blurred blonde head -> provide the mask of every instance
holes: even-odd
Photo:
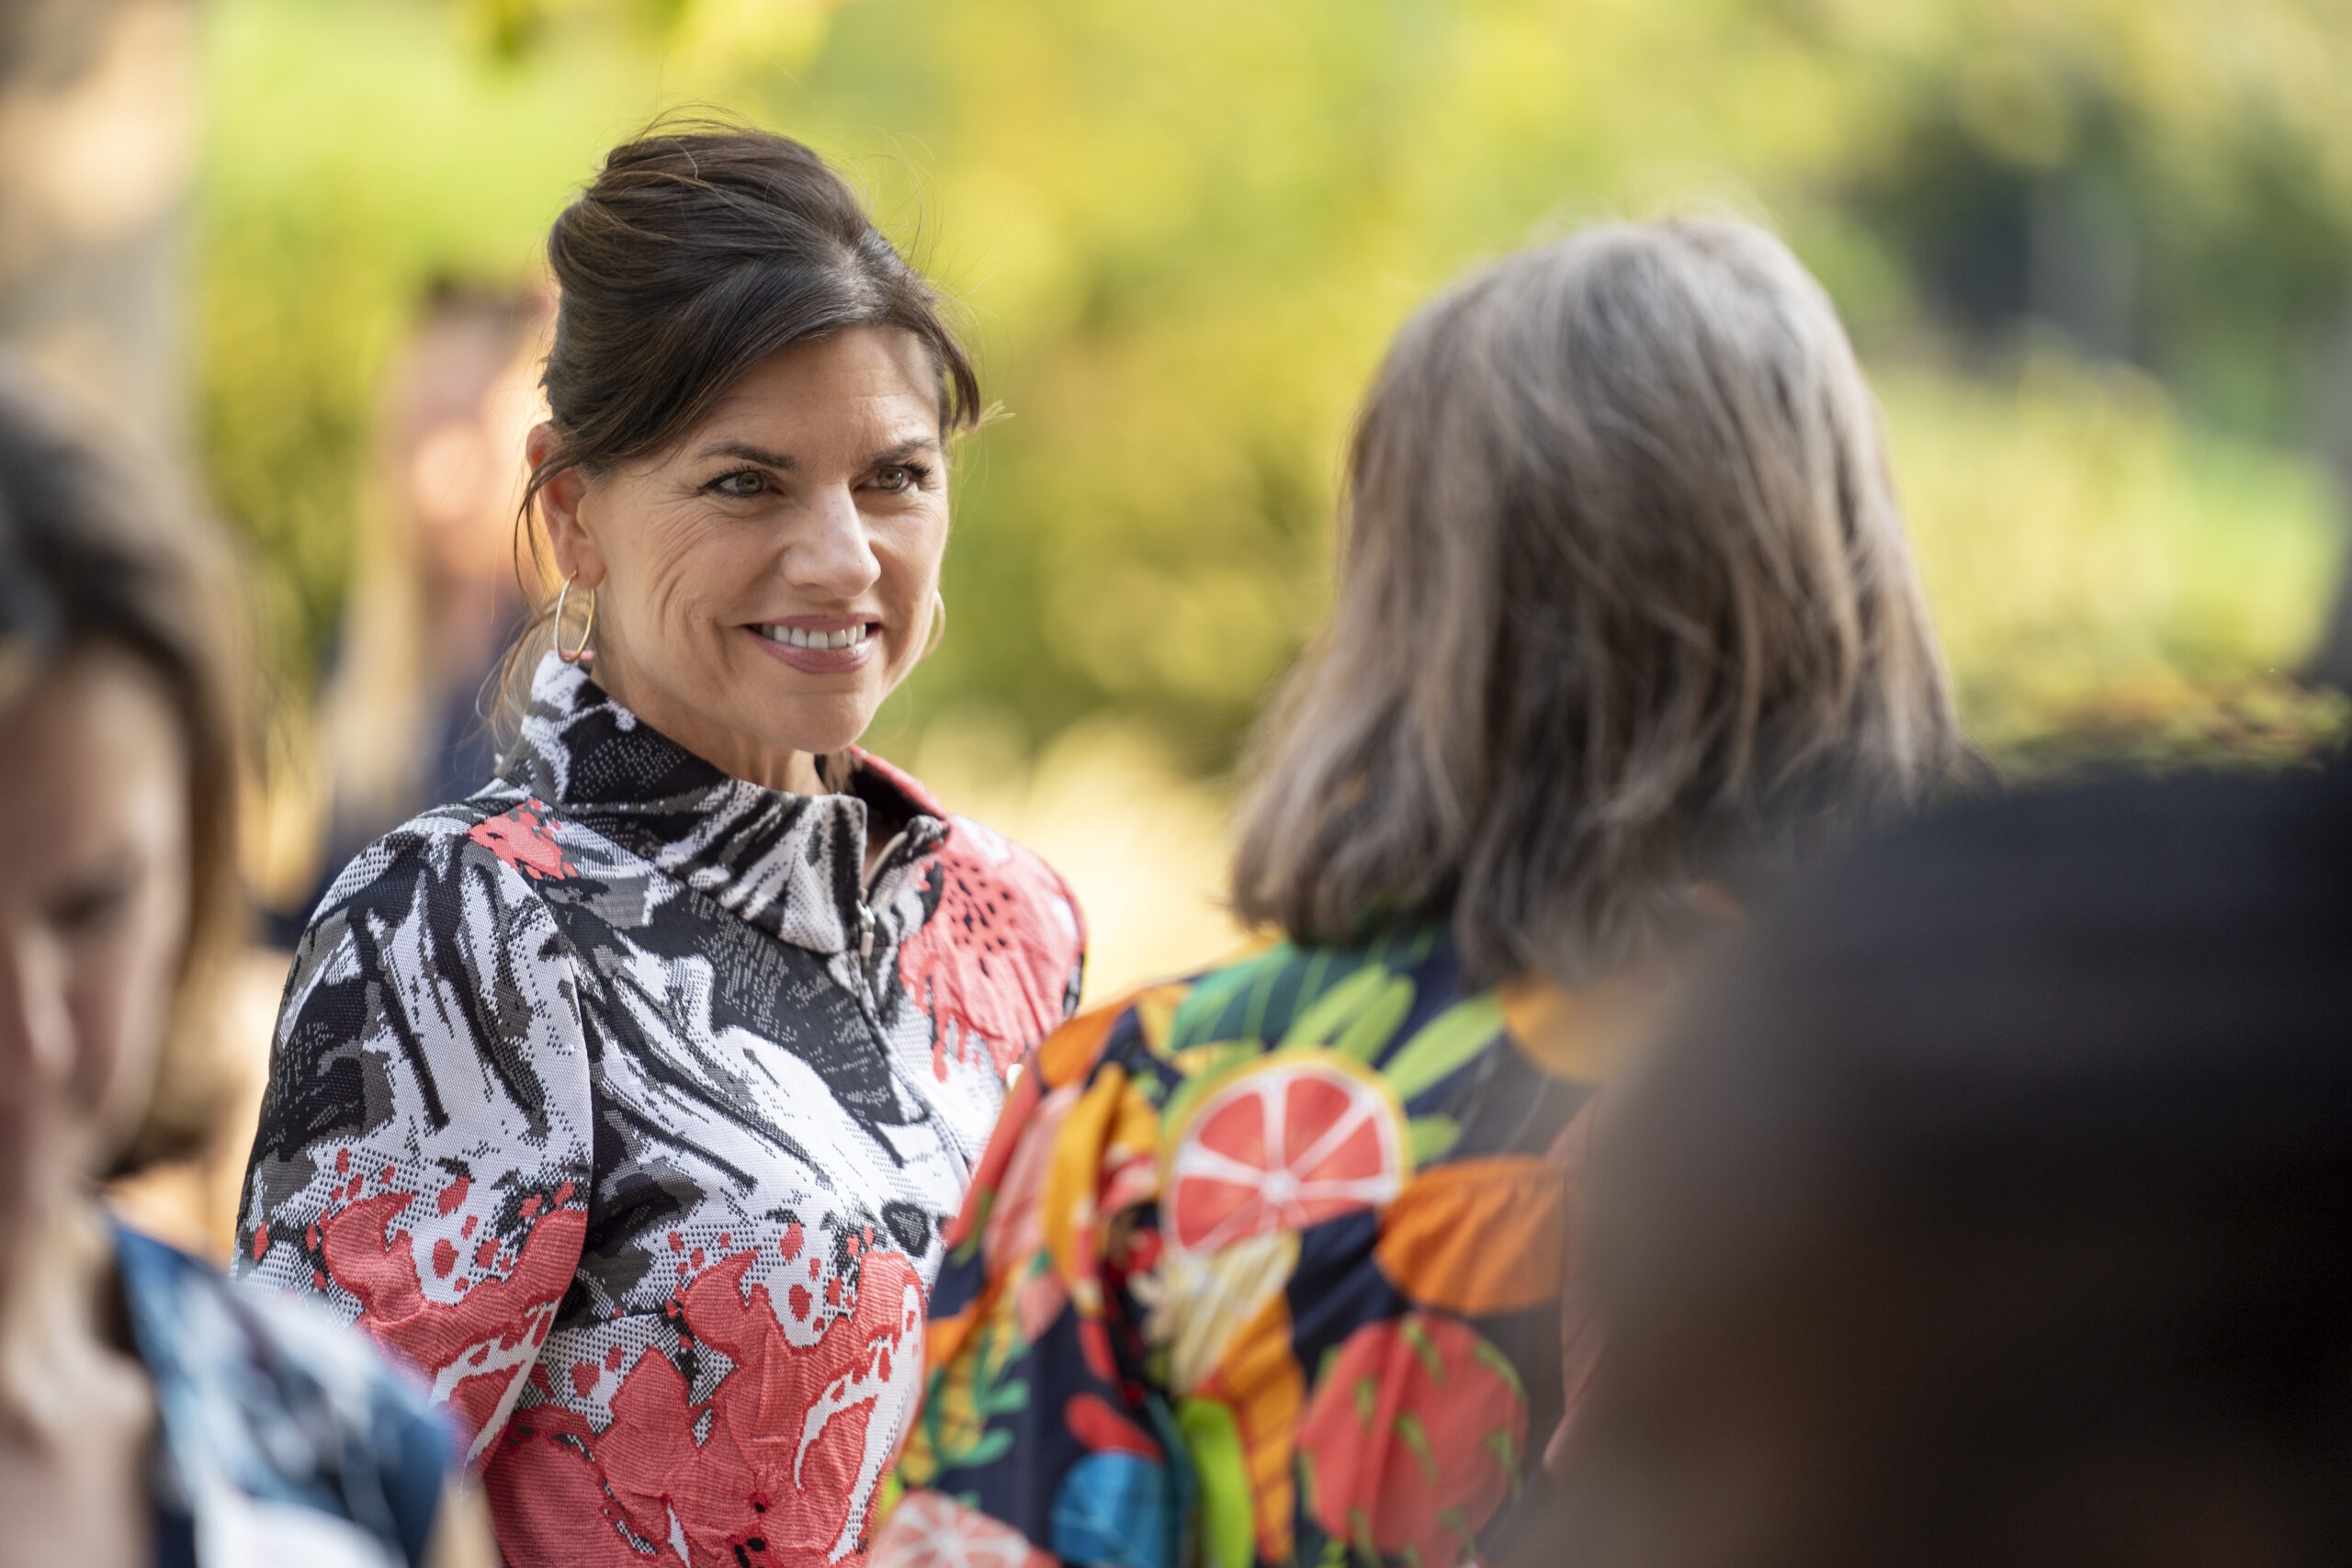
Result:
[[[1464,960],[1486,979],[1532,972],[1571,987],[1610,973],[1675,937],[1707,886],[1738,891],[1818,843],[1900,811],[1937,785],[1964,750],[1893,488],[1875,406],[1828,297],[1778,240],[1747,222],[1699,220],[1600,226],[1494,265],[1425,309],[1399,334],[1370,395],[1352,448],[1336,604],[1329,624],[1267,719],[1240,815],[1233,894],[1238,913],[1312,942],[1343,942],[1371,916],[1448,904]]]
[[[525,480],[524,439],[543,407],[536,388],[553,303],[541,289],[493,290],[443,285],[427,299],[410,344],[390,379],[380,414],[348,599],[343,652],[323,715],[332,809],[338,818],[389,826],[424,803],[441,671],[435,667],[458,640],[493,649],[505,629],[486,604],[523,600],[514,523]],[[460,630],[443,624],[458,607],[487,623]]]

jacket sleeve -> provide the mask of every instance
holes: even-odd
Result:
[[[244,1184],[236,1263],[239,1273],[317,1297],[421,1374],[460,1419],[475,1462],[507,1418],[552,1325],[581,1257],[592,1177],[587,1054],[571,961],[549,908],[520,871],[475,840],[461,821],[427,818],[369,849],[341,878],[301,940],[278,1020],[265,1103]]]
[[[898,1501],[876,1536],[870,1568],[944,1568],[981,1559],[1016,1568],[1068,1563],[1178,1568],[1193,1529],[1191,1472],[1167,1390],[1153,1375],[1135,1284],[1158,1254],[1158,1111],[1147,1083],[1135,1011],[1116,1009],[1080,1016],[1046,1040],[1011,1091],[1003,1118],[948,1241],[949,1256],[933,1292],[924,1400],[899,1460]]]

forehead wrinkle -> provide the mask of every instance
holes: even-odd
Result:
[[[697,455],[697,460],[717,457],[734,457],[782,470],[789,470],[798,467],[798,459],[791,454],[764,447],[755,443],[735,438],[720,438],[706,445]]]

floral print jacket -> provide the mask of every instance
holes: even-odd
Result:
[[[1442,927],[1401,929],[1344,952],[1283,946],[1079,1018],[1050,1037],[1018,1084],[956,1231],[932,1303],[927,1393],[898,1470],[900,1494],[874,1547],[873,1568],[1051,1568],[1054,1562],[1148,1568],[1380,1564],[1431,1568],[1513,1559],[1539,1511],[1522,1505],[1566,1401],[1563,1338],[1574,1164],[1594,1091],[1528,1039],[1517,998],[1562,992],[1469,990]]]
[[[521,739],[499,779],[466,801],[423,814],[368,849],[339,878],[303,935],[285,998],[241,1220],[240,1269],[322,1299],[420,1371],[461,1418],[510,1563],[812,1567],[862,1557],[870,1502],[917,1391],[925,1298],[953,1216],[1002,1103],[1004,1071],[1074,1007],[1084,946],[1074,900],[1042,861],[978,825],[946,816],[915,782],[862,755],[848,794],[797,797],[727,777],[640,722],[552,654],[539,667]],[[873,876],[863,875],[871,814],[898,825]]]

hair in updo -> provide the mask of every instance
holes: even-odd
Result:
[[[576,468],[592,475],[660,452],[685,436],[741,377],[776,350],[859,326],[896,327],[922,341],[938,371],[942,433],[971,429],[980,419],[979,385],[970,357],[944,317],[938,295],[878,230],[848,184],[803,143],[746,126],[701,120],[665,122],[610,152],[594,180],[552,225],[547,253],[561,295],[543,383],[559,446],[528,475],[521,517],[527,534],[537,492],[560,471]],[[505,720],[518,716],[537,660],[558,636],[553,604],[542,601],[510,654],[503,682]]]

